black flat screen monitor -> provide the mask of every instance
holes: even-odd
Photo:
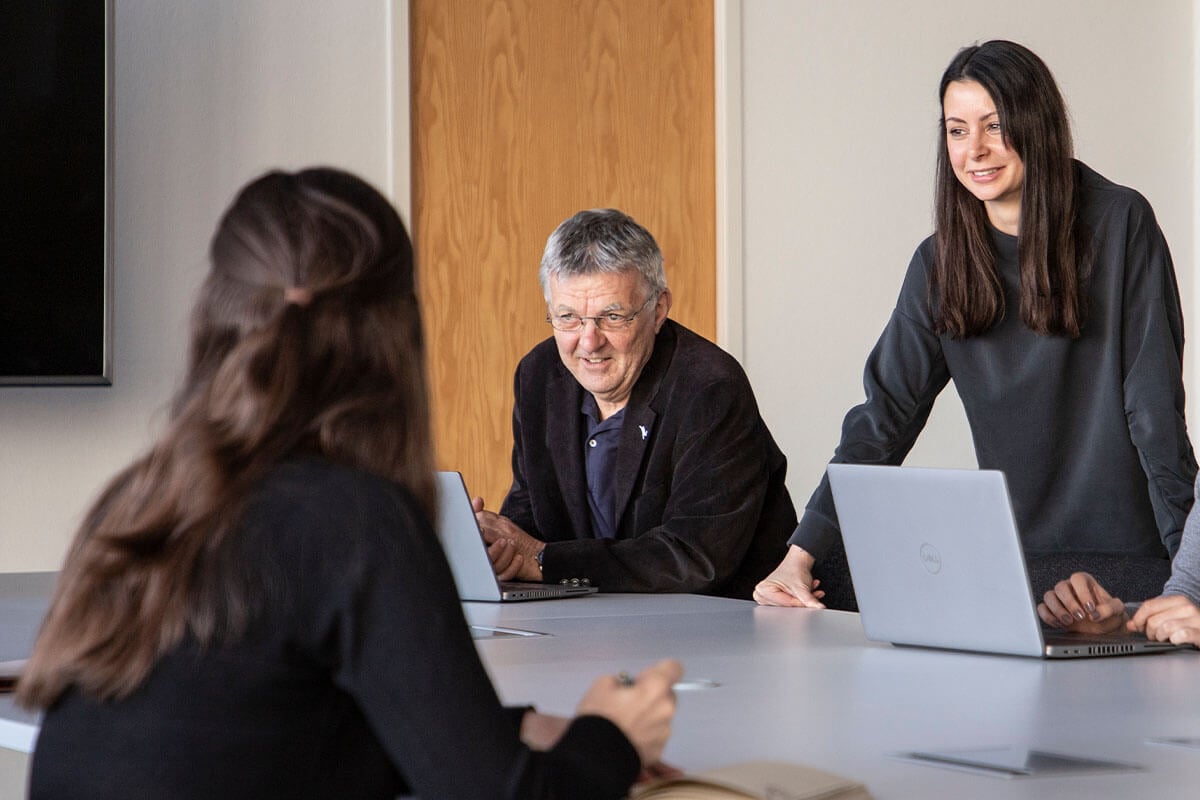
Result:
[[[109,132],[110,128],[111,2],[99,0],[0,0],[0,27],[4,53],[0,65],[0,249],[0,384],[111,384],[111,285]]]

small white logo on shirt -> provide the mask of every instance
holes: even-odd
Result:
[[[645,441],[648,437],[648,429],[643,425],[638,425],[639,429],[641,433],[642,440]]]

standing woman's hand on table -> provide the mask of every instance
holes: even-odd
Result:
[[[821,608],[825,607],[821,600],[825,593],[818,589],[819,581],[812,578],[812,570],[815,563],[815,558],[800,546],[790,545],[783,561],[765,578],[754,588],[753,597],[759,605]]]

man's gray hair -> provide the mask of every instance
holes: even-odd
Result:
[[[636,270],[647,289],[656,297],[667,289],[661,251],[652,235],[632,218],[616,209],[593,209],[579,212],[560,224],[549,237],[540,263],[539,278],[545,299],[550,302],[549,284],[551,278],[561,279],[600,273],[619,273]]]

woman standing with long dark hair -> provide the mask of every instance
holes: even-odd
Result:
[[[411,791],[427,798],[623,797],[642,766],[656,763],[668,736],[678,664],[666,661],[645,670],[631,687],[606,677],[592,685],[571,722],[500,706],[470,637],[439,542],[431,526],[436,500],[420,318],[409,237],[395,211],[374,189],[343,171],[318,169],[265,175],[243,189],[221,221],[211,246],[211,268],[194,311],[189,370],[167,431],[148,453],[114,479],[87,516],[66,559],[55,597],[18,690],[21,704],[46,710],[31,768],[32,798],[391,798]]]
[[[1066,107],[1052,75],[1040,58],[1021,45],[999,40],[961,49],[944,72],[938,90],[943,113],[938,155],[934,234],[917,248],[891,319],[867,362],[864,378],[866,401],[848,412],[833,462],[901,464],[923,428],[936,397],[951,379],[966,409],[980,466],[1005,472],[1036,590],[1079,568],[1101,574],[1127,598],[1156,595],[1166,579],[1192,499],[1196,466],[1185,425],[1182,377],[1183,326],[1176,277],[1166,244],[1146,199],[1075,161]],[[826,479],[809,500],[783,563],[755,589],[760,604],[819,606],[825,591],[832,605],[852,605],[847,576],[825,575],[819,590],[813,580],[828,555],[839,552],[839,528]]]

